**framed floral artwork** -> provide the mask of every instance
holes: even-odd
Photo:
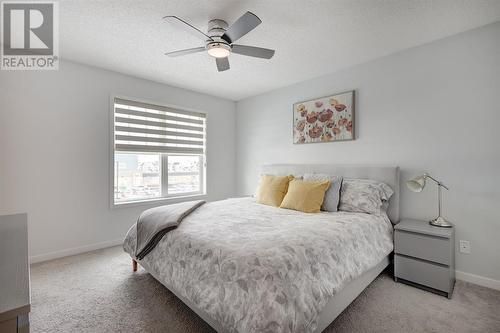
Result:
[[[354,90],[346,92],[296,103],[293,106],[293,144],[340,141],[355,140],[354,121]]]

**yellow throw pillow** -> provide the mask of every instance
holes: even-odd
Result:
[[[269,175],[262,175],[257,195],[257,203],[278,207],[279,207],[284,197],[287,192],[289,182],[294,176],[284,176],[284,177]]]
[[[289,183],[288,190],[280,206],[282,208],[292,209],[308,213],[316,213],[320,211],[326,192],[330,185],[330,181],[311,182],[294,179]]]

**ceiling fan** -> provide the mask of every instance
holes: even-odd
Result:
[[[175,16],[167,16],[163,17],[170,22],[179,26],[201,39],[205,42],[205,46],[198,47],[176,51],[166,53],[167,56],[174,57],[206,51],[211,56],[215,58],[218,71],[227,71],[230,67],[228,57],[231,53],[260,58],[269,59],[273,57],[275,50],[245,45],[234,44],[234,42],[258,26],[262,21],[253,13],[248,11],[230,26],[223,20],[219,19],[213,19],[208,22],[208,33],[203,32],[187,22]]]

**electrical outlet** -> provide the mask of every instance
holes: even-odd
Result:
[[[468,254],[472,253],[471,252],[470,242],[466,240],[460,240],[459,243],[459,249],[460,253]]]

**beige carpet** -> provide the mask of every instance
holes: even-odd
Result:
[[[31,322],[32,332],[170,332],[174,333],[203,332],[214,332],[209,326],[170,292],[141,268],[137,273],[132,273],[130,257],[117,247],[38,264],[32,266],[32,303]],[[500,292],[458,281],[452,300],[393,281],[385,272],[380,276],[327,328],[327,332],[500,332]]]

